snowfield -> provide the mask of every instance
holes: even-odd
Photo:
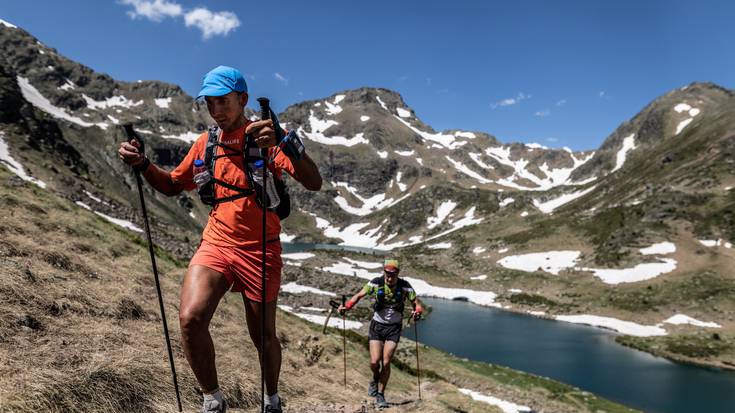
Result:
[[[578,324],[582,324],[609,329],[620,333],[639,337],[662,336],[667,334],[666,330],[658,326],[648,326],[609,317],[590,315],[561,315],[555,317],[556,320],[561,321]]]
[[[460,387],[459,392],[469,396],[474,400],[498,407],[503,413],[521,413],[532,412],[531,407],[520,405],[491,396],[487,395],[471,390]]]
[[[36,178],[29,176],[22,164],[16,160],[10,155],[8,146],[4,139],[4,134],[0,131],[0,164],[4,164],[10,171],[22,179],[32,183],[42,188],[46,188],[46,183]]]
[[[660,275],[668,273],[675,270],[677,265],[677,261],[669,258],[662,258],[661,262],[647,263],[641,263],[632,268],[620,269],[606,269],[584,268],[581,270],[593,272],[593,274],[607,284],[613,284],[628,283],[642,281],[654,278]]]
[[[281,286],[281,291],[293,294],[310,293],[321,295],[336,296],[336,294],[334,293],[307,286],[300,285],[295,282],[291,282]]]
[[[624,164],[626,160],[628,152],[636,149],[634,140],[635,134],[631,134],[623,139],[623,143],[621,148],[618,152],[616,158],[616,164],[614,168],[611,172],[614,172],[620,169]]]
[[[688,324],[700,327],[717,328],[721,328],[721,325],[714,322],[704,322],[693,318],[683,314],[677,314],[663,321],[663,323],[667,323],[677,325]]]
[[[654,244],[646,248],[640,249],[641,254],[646,255],[664,255],[676,252],[676,245],[670,242],[662,242],[660,243]]]
[[[496,262],[506,268],[529,272],[534,272],[540,269],[551,274],[558,275],[560,271],[574,267],[581,253],[580,251],[550,251],[546,252],[533,253],[504,257]]]
[[[534,198],[533,202],[534,206],[544,213],[549,214],[553,213],[554,210],[566,204],[586,195],[591,192],[596,188],[596,185],[589,188],[575,192],[567,194],[562,195],[556,198],[546,201],[542,202]]]
[[[293,307],[285,305],[278,305],[278,308],[305,320],[319,325],[323,325],[327,317],[321,315],[296,312]],[[328,324],[329,327],[338,328],[342,329],[343,321],[340,317],[331,317]],[[362,327],[362,323],[351,320],[345,320],[345,328],[352,330],[356,330]]]

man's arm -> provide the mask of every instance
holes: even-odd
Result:
[[[173,182],[170,172],[164,170],[151,163],[146,159],[145,155],[139,152],[139,145],[137,141],[130,142],[122,142],[118,152],[120,159],[127,164],[137,168],[142,167],[148,164],[142,172],[142,175],[151,186],[158,191],[166,195],[171,196],[177,195],[183,191],[184,187]]]
[[[295,171],[295,177],[307,190],[314,191],[320,191],[322,184],[322,178],[316,165],[306,152],[304,153],[302,159],[298,160],[291,160]]]
[[[345,306],[340,305],[338,309],[339,312],[342,313],[353,308],[359,301],[367,295],[367,292],[365,288],[361,290],[346,302]]]

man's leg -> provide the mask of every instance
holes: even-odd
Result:
[[[383,367],[380,373],[380,377],[379,381],[378,388],[379,393],[384,393],[385,389],[391,373],[390,367],[392,358],[395,351],[397,347],[397,343],[389,340],[384,343],[382,354],[382,359]]]
[[[207,267],[200,265],[191,265],[185,277],[181,292],[179,317],[183,348],[186,358],[196,377],[203,392],[210,393],[218,388],[218,382],[215,361],[215,352],[211,336],[208,330],[209,323],[220,300],[228,290],[229,283],[223,274]]]
[[[369,340],[370,360],[370,367],[373,373],[373,381],[378,382],[381,374],[381,368],[380,363],[382,359],[383,350],[384,342],[377,340]]]
[[[265,366],[266,374],[265,376],[267,396],[272,396],[278,392],[278,384],[281,366],[281,346],[276,334],[276,327],[275,318],[277,300],[265,304],[266,320],[265,340],[266,356]],[[249,300],[245,296],[246,318],[247,324],[250,337],[259,353],[259,359],[262,364],[262,352],[260,348],[261,342],[261,303]]]

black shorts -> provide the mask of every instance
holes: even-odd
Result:
[[[375,340],[384,342],[387,341],[391,341],[398,343],[400,339],[402,330],[402,324],[399,323],[395,324],[386,324],[380,323],[372,319],[369,327],[368,340]]]

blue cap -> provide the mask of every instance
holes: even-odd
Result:
[[[264,164],[264,161],[262,160],[257,160],[254,162],[254,166],[257,168],[263,168]]]
[[[243,76],[239,70],[226,66],[218,66],[210,71],[204,76],[201,89],[196,99],[198,99],[204,96],[223,96],[233,91],[242,92],[247,92],[247,85]]]
[[[194,166],[196,167],[200,167],[204,166],[204,161],[200,159],[196,159],[194,162]]]

